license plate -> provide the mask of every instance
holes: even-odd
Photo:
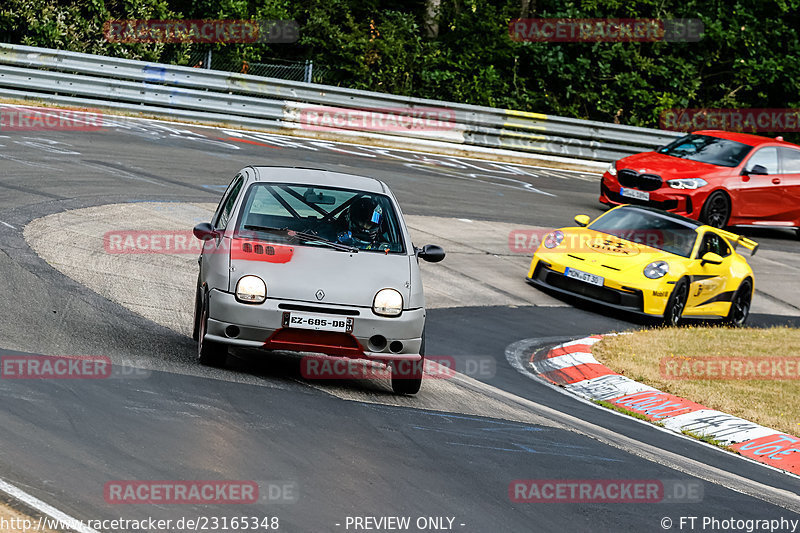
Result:
[[[620,191],[621,196],[636,199],[645,201],[649,201],[650,199],[649,193],[641,191],[635,189],[621,188]]]
[[[353,330],[354,319],[351,317],[342,317],[299,312],[283,312],[283,327],[324,331],[342,332],[349,333]]]
[[[588,283],[599,286],[604,286],[604,278],[600,276],[593,274],[574,269],[568,267],[565,271],[565,276],[570,278],[579,280]]]

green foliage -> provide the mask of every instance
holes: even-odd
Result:
[[[304,0],[82,0],[5,0],[0,8],[0,36],[9,42],[158,61],[185,62],[211,46],[215,54],[236,61],[257,61],[271,57],[295,60],[309,59],[329,69],[328,83],[361,89],[645,126],[657,126],[660,111],[672,108],[699,107],[800,107],[800,0],[552,0],[531,1],[531,18],[700,18],[705,25],[705,35],[699,43],[662,42],[530,43],[511,41],[508,32],[509,21],[520,16],[522,0],[440,0],[437,37],[428,37],[425,32],[426,0]],[[103,39],[103,23],[109,19],[157,19],[295,19],[301,27],[300,41],[292,44],[112,44]]]

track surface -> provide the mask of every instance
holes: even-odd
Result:
[[[22,228],[34,219],[64,210],[131,201],[214,202],[235,172],[246,164],[311,166],[374,176],[389,182],[407,214],[492,220],[538,226],[563,226],[574,212],[597,214],[597,176],[269,136],[238,137],[234,132],[126,120],[104,131],[78,134],[45,132],[5,133],[0,137],[0,289],[6,297],[0,318],[0,346],[29,353],[106,354],[118,361],[150,359],[166,364],[165,369],[93,382],[0,380],[0,476],[75,517],[81,519],[220,516],[279,516],[283,531],[345,531],[346,516],[454,516],[453,529],[463,531],[661,531],[661,518],[687,516],[746,519],[797,518],[797,498],[784,497],[794,512],[766,502],[768,490],[754,496],[729,489],[742,479],[798,494],[799,480],[563,396],[515,371],[504,356],[507,345],[524,338],[555,339],[638,327],[589,307],[467,307],[429,310],[428,341],[430,354],[492,357],[496,371],[475,379],[527,401],[532,423],[415,408],[413,398],[397,407],[390,396],[373,391],[368,402],[343,400],[332,385],[304,383],[293,358],[236,361],[231,370],[197,369],[192,339],[142,318],[63,276],[33,253],[22,238]],[[694,480],[686,464],[678,471],[597,439],[590,431],[573,431],[561,426],[552,409],[729,473],[715,483],[704,478],[701,504],[522,504],[509,501],[508,486],[513,479],[572,479],[605,478]],[[294,483],[300,495],[296,503],[241,506],[109,505],[103,499],[103,484],[117,479],[243,479]],[[763,248],[793,255],[798,244],[786,233],[759,234]],[[752,316],[756,325],[796,323],[798,319],[781,313]]]

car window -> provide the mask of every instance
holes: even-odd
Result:
[[[241,174],[237,174],[231,181],[225,190],[220,200],[216,209],[211,223],[213,227],[217,227],[217,224],[221,216],[224,207],[229,197],[229,193],[240,178],[242,177]]]
[[[697,233],[694,227],[675,218],[648,211],[632,208],[620,208],[608,212],[600,217],[587,227],[590,229],[615,236],[623,239],[642,244],[687,258],[691,255],[697,237]]]
[[[697,258],[702,258],[707,253],[714,253],[723,257],[728,257],[731,253],[731,249],[722,237],[714,233],[706,233],[698,250]]]
[[[735,141],[704,135],[691,134],[680,138],[657,151],[658,153],[680,158],[727,167],[736,167],[752,149],[752,147]]]
[[[776,147],[765,147],[756,151],[746,164],[746,170],[751,171],[756,165],[760,165],[765,168],[768,174],[778,174],[778,153]]]
[[[234,205],[244,182],[244,178],[240,176],[234,182],[230,188],[223,202],[222,207],[214,224],[212,225],[217,229],[226,229]]]
[[[781,173],[786,174],[800,174],[800,150],[782,147],[779,149],[781,161]]]
[[[278,183],[254,183],[247,191],[237,224],[237,235],[254,235],[276,241],[312,246],[325,246],[322,239],[368,251],[380,251],[392,253],[404,253],[405,248],[398,218],[390,198],[384,195],[338,188]],[[270,228],[281,230],[287,229],[320,237],[319,241],[304,239],[298,242],[296,238],[271,231]]]

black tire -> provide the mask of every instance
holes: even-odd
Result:
[[[707,225],[717,228],[723,228],[727,226],[731,213],[731,203],[730,199],[726,193],[722,191],[714,191],[707,199],[701,212],[700,221]]]
[[[725,320],[725,324],[732,327],[743,327],[749,314],[752,296],[752,283],[749,279],[745,279],[741,284],[733,296],[730,310]]]
[[[425,340],[425,335],[423,330],[420,352],[421,358],[419,361],[402,361],[391,364],[391,385],[394,393],[400,395],[412,395],[417,393],[421,387],[424,364]]]
[[[200,278],[198,274],[198,279],[196,287],[196,293],[194,309],[193,326],[193,332],[192,336],[193,340],[198,341],[199,337],[199,323],[202,310],[201,308],[202,302],[202,293],[200,285]]]
[[[685,279],[681,279],[677,283],[670,296],[665,309],[663,320],[666,326],[676,327],[681,325],[683,312],[685,308],[688,297],[688,284]]]
[[[220,368],[225,366],[228,350],[227,345],[210,340],[204,338],[207,330],[208,312],[208,298],[204,296],[202,304],[202,310],[199,322],[198,333],[198,360],[202,365]]]

